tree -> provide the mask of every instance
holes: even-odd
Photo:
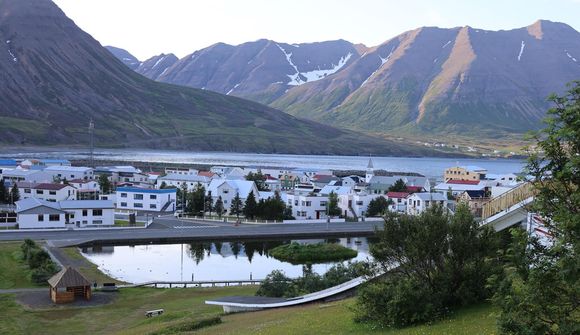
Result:
[[[213,203],[212,193],[213,192],[209,191],[207,193],[205,205],[205,210],[210,213],[208,214],[211,216],[213,209],[214,204]]]
[[[18,187],[15,182],[10,192],[10,203],[13,204],[18,201],[20,200],[20,195]]]
[[[159,188],[162,189],[166,189],[167,187],[167,185],[165,181],[161,181],[163,182],[161,183]]]
[[[187,185],[184,181],[177,190],[176,194],[178,206],[179,204],[180,206],[185,213],[187,205],[188,197],[188,189]]]
[[[278,191],[276,191],[273,197],[271,197],[265,200],[261,199],[258,204],[257,209],[257,215],[260,219],[269,220],[283,220],[285,217],[286,206],[281,197]]]
[[[98,183],[102,194],[108,194],[112,191],[112,187],[111,183],[108,178],[107,175],[103,174],[100,174],[98,178]]]
[[[509,334],[580,334],[580,163],[580,80],[569,84],[570,89],[565,96],[552,95],[549,99],[556,106],[549,110],[544,129],[531,135],[538,147],[529,157],[525,172],[533,177],[533,186],[536,192],[533,204],[530,210],[540,215],[553,238],[547,243],[543,243],[522,231],[512,230],[513,240],[503,275],[503,280],[499,280],[499,288],[493,300],[500,307],[499,326],[501,332]]]
[[[338,205],[338,196],[335,192],[331,192],[329,195],[328,199],[327,208],[328,215],[332,217],[336,216],[340,216],[342,212]]]
[[[236,194],[232,201],[230,208],[230,215],[236,215],[236,216],[239,221],[239,215],[242,213],[243,205],[242,201],[239,195],[239,192],[236,192]]]
[[[251,191],[248,196],[245,202],[244,208],[243,209],[243,213],[246,218],[250,219],[254,219],[257,213],[257,204],[253,191]]]
[[[8,202],[7,198],[8,199],[9,192],[5,185],[3,180],[1,178],[0,180],[0,203],[6,203]]]
[[[190,213],[197,215],[203,212],[204,210],[205,194],[205,190],[204,186],[197,182],[195,189],[191,192],[189,194],[187,208]]]
[[[223,201],[221,196],[220,195],[216,201],[215,208],[216,213],[217,213],[220,219],[224,212],[224,206]]]
[[[466,205],[459,205],[455,215],[451,217],[446,214],[441,206],[433,206],[419,216],[401,215],[393,213],[387,213],[383,230],[377,231],[378,241],[370,247],[376,269],[390,273],[362,287],[357,304],[357,320],[371,321],[386,326],[401,326],[434,320],[444,315],[448,310],[490,298],[492,292],[488,287],[486,281],[488,277],[501,271],[499,261],[495,260],[497,249],[496,234],[489,228],[480,229]]]
[[[407,190],[407,187],[405,183],[402,179],[398,179],[394,184],[389,187],[388,191],[393,192],[403,192]]]
[[[250,172],[245,176],[246,180],[250,181],[254,181],[259,191],[264,191],[268,190],[268,188],[265,182],[267,177],[262,174],[261,171],[259,171],[255,173]]]
[[[390,205],[390,200],[387,200],[385,197],[381,196],[370,201],[367,210],[367,216],[371,217],[373,216],[377,216],[384,215],[388,209],[389,203]]]

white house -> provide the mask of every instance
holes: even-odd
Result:
[[[57,178],[61,180],[84,179],[93,179],[94,175],[94,169],[87,167],[60,166],[49,166],[42,170],[46,173],[50,174],[53,178]]]
[[[259,192],[254,182],[252,181],[238,180],[213,179],[207,189],[208,195],[210,191],[214,204],[221,195],[224,206],[224,208],[229,214],[229,211],[232,201],[238,192],[239,196],[244,203],[250,192],[253,192],[257,200],[259,196]]]
[[[16,202],[17,223],[21,229],[63,228],[68,224],[73,224],[79,227],[93,226],[114,225],[114,207],[112,201],[94,200],[71,200],[56,202],[49,202],[44,200],[33,198],[29,198]]]
[[[410,193],[406,192],[388,192],[386,196],[387,200],[391,200],[392,204],[389,204],[388,209],[392,212],[402,213],[406,213],[407,211],[407,197],[408,197]]]
[[[97,226],[110,226],[114,225],[114,203],[110,200],[74,200],[72,201],[63,201],[59,202],[60,209],[67,212],[68,216],[67,222],[70,224],[74,224],[78,227]]]
[[[477,180],[472,181],[466,180],[450,180],[447,182],[441,183],[437,185],[433,188],[433,191],[446,194],[451,190],[451,194],[455,197],[466,191],[477,191],[484,190],[487,186],[487,182],[482,180]]]
[[[165,168],[165,173],[168,175],[172,174],[185,175],[198,175],[199,171],[199,170],[191,168],[186,168],[172,167],[170,168]]]
[[[207,177],[194,174],[168,174],[165,176],[157,178],[157,187],[159,188],[164,183],[168,186],[172,186],[178,188],[182,188],[184,183],[187,187],[187,191],[192,191],[196,188],[197,184],[201,184],[205,189],[207,189],[211,180],[212,179]]]
[[[368,194],[365,192],[360,193],[351,193],[341,194],[338,196],[339,200],[338,204],[342,212],[342,215],[346,217],[354,217],[359,218],[365,216],[368,209],[369,202],[374,199],[383,195],[372,194]]]
[[[100,187],[96,180],[73,179],[75,180],[68,181],[70,185],[76,188],[76,200],[95,200],[99,199]]]
[[[54,178],[49,174],[39,170],[26,170],[17,168],[15,169],[2,169],[2,178],[4,181],[15,182],[45,183],[52,182]]]
[[[413,193],[407,197],[407,214],[412,215],[418,215],[436,204],[441,205],[439,206],[447,207],[448,200],[446,195],[441,193],[430,193],[425,192],[421,193]]]
[[[116,204],[116,209],[121,210],[167,212],[171,212],[175,211],[176,195],[176,189],[149,189],[133,187],[118,187],[115,194]]]
[[[33,229],[56,228],[65,228],[66,220],[66,212],[59,207],[58,203],[49,202],[44,200],[33,198],[28,198],[16,202],[17,223],[20,229]]]
[[[18,182],[17,185],[20,195],[22,199],[35,198],[45,200],[51,202],[56,202],[66,200],[76,200],[76,188],[70,185],[65,184],[47,183],[38,183]]]
[[[327,217],[326,212],[327,208],[328,197],[320,195],[310,195],[297,192],[282,193],[282,198],[285,202],[287,206],[292,206],[292,215],[297,219],[322,219]]]

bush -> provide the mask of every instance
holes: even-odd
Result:
[[[284,272],[280,270],[274,270],[269,274],[261,284],[256,294],[256,295],[260,296],[277,297],[282,297],[287,296],[290,292],[293,285],[292,280],[286,276]]]
[[[343,246],[339,244],[328,243],[308,244],[301,244],[294,242],[293,243],[279,246],[270,250],[269,254],[273,257],[279,260],[288,262],[295,265],[298,264],[308,264],[323,263],[337,261],[342,261],[351,259],[357,256],[358,252],[349,248]]]
[[[29,267],[31,269],[30,276],[31,281],[37,284],[43,284],[58,271],[57,265],[52,260],[49,254],[38,246],[34,241],[28,239],[20,246],[23,254],[23,259]]]

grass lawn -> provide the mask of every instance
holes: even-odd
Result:
[[[484,304],[468,308],[460,311],[446,319],[430,325],[417,326],[400,329],[374,329],[370,326],[353,322],[353,314],[352,309],[355,301],[353,297],[352,299],[323,304],[316,304],[298,307],[228,315],[222,317],[223,323],[219,325],[204,329],[197,333],[202,334],[370,334],[381,334],[404,335],[420,334],[424,335],[495,334],[496,330],[495,322],[496,318],[492,305]]]
[[[75,247],[63,248],[61,250],[66,257],[76,262],[75,268],[90,281],[100,283],[100,284],[105,282],[110,283],[124,284],[124,282],[115,279],[107,275],[99,270],[97,265],[92,263],[82,256],[78,248]]]
[[[49,310],[37,311],[28,311],[14,301],[14,295],[0,295],[0,308],[3,320],[0,324],[0,334],[24,333],[30,334],[148,334],[164,329],[223,314],[220,306],[205,305],[205,300],[228,295],[253,295],[257,287],[238,287],[181,289],[132,288],[120,290],[117,300],[111,304],[99,307],[81,308],[69,308],[65,306]],[[374,329],[353,322],[351,308],[354,303],[354,298],[342,301],[325,304],[313,304],[300,307],[227,315],[221,317],[224,323],[199,330],[195,334],[365,334],[369,333],[401,335],[418,334],[495,334],[495,319],[493,307],[485,304],[465,309],[447,319],[429,326],[420,326],[396,330]],[[145,311],[159,308],[165,309],[165,315],[148,319],[144,317]]]
[[[30,271],[26,263],[22,262],[22,253],[20,247],[23,242],[7,242],[3,243],[0,243],[0,289],[26,288],[35,287],[43,287],[30,281],[29,276]]]

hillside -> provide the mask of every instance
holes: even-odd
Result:
[[[445,29],[433,27],[424,27],[401,34],[375,47],[369,48],[344,41],[291,45],[264,40],[234,46],[219,44],[197,51],[163,70],[165,74],[153,79],[176,84],[207,89],[238,96],[269,104],[290,114],[322,122],[326,124],[370,132],[413,135],[456,134],[474,137],[499,138],[537,128],[547,109],[546,97],[553,92],[563,92],[567,82],[580,78],[580,34],[566,24],[540,20],[527,27],[503,31],[490,31],[466,27]],[[317,80],[306,80],[313,71],[325,75],[313,77]]]
[[[89,35],[81,30],[51,0],[0,0],[0,72],[3,78],[0,82],[0,143],[7,145],[84,145],[88,143],[87,129],[91,118],[95,124],[95,144],[105,147],[138,147],[172,149],[253,152],[356,154],[376,153],[396,155],[410,155],[431,153],[423,149],[417,149],[299,119],[257,103],[208,91],[157,83],[133,72]],[[133,62],[128,55],[124,54],[129,63]]]

